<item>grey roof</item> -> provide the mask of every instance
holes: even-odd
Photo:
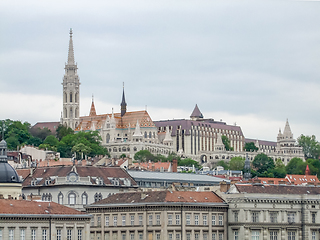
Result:
[[[0,162],[0,183],[18,183],[20,182],[19,177],[16,171],[15,170],[9,163],[5,162]]]
[[[258,140],[259,144],[259,145],[270,146],[276,146],[277,144],[277,143],[272,141],[260,140],[256,139],[252,139],[246,138],[245,141],[247,143],[252,142],[254,143]]]
[[[203,117],[203,116],[198,107],[197,104],[196,105],[190,117],[204,118]]]
[[[184,173],[162,172],[158,172],[136,171],[128,171],[128,172],[135,180],[136,181],[165,181],[169,183],[170,182],[183,183],[189,182],[187,183],[208,184],[218,184],[223,181],[224,181],[228,183],[231,181],[224,179],[207,175],[196,174],[188,173]]]

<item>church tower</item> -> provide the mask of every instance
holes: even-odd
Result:
[[[72,29],[70,29],[70,35],[68,55],[68,61],[65,65],[65,74],[63,78],[63,110],[61,120],[61,124],[71,128],[74,130],[79,123],[79,89],[80,85],[79,78],[77,74],[77,65],[74,60],[74,54],[72,34]]]
[[[123,84],[123,88],[122,101],[120,107],[121,105],[121,117],[123,117],[126,112],[127,108],[127,104],[125,100],[124,86]]]

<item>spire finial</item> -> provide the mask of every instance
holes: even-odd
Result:
[[[94,94],[92,94],[92,102],[94,102]]]
[[[66,64],[70,65],[74,65],[75,63],[74,59],[74,55],[73,42],[72,37],[73,31],[72,33],[72,28],[70,28],[70,33],[69,31],[70,37],[69,44],[68,59],[68,63]]]
[[[70,28],[70,33],[69,31],[70,37],[71,39],[72,37],[72,33],[73,35],[72,28]]]

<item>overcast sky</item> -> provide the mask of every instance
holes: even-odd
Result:
[[[23,1],[1,0],[0,5],[0,95],[1,104],[0,118],[27,121],[33,124],[42,121],[59,121],[62,108],[62,81],[68,49],[69,28],[73,29],[74,50],[81,84],[80,91],[80,116],[89,115],[92,93],[98,114],[111,113],[112,106],[119,113],[123,83],[124,81],[128,112],[147,109],[153,120],[188,118],[197,103],[205,118],[212,118],[241,126],[245,137],[275,141],[280,127],[283,131],[287,117],[295,138],[303,134],[320,136],[320,3],[313,1],[167,1],[124,1],[58,1]]]

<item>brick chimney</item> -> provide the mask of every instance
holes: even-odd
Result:
[[[173,159],[172,162],[172,172],[177,172],[177,169],[178,163],[177,159]]]

